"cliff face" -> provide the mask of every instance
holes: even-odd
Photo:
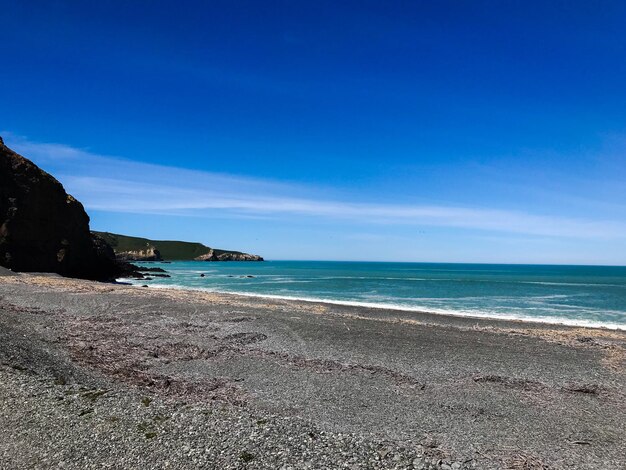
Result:
[[[90,233],[88,216],[81,203],[66,193],[63,187],[54,177],[37,167],[34,163],[9,149],[0,138],[0,264],[14,271],[55,272],[65,276],[101,280],[114,278],[121,268],[116,264],[112,249],[102,238]]]
[[[147,247],[143,250],[135,250],[123,251],[115,253],[116,259],[123,261],[161,261],[162,259],[159,250],[153,247]]]

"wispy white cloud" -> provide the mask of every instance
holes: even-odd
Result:
[[[602,239],[626,237],[626,223],[616,220],[594,220],[544,215],[479,207],[377,203],[373,201],[332,200],[316,194],[316,188],[263,179],[155,165],[96,154],[60,144],[38,143],[5,133],[7,144],[53,173],[88,209],[125,213],[206,216],[263,217],[297,217],[347,221],[362,224],[400,224],[420,226],[454,227],[462,229],[502,232],[539,236]]]

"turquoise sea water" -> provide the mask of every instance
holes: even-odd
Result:
[[[532,320],[577,325],[603,326],[626,329],[626,267],[515,265],[355,262],[270,261],[260,263],[250,262],[191,262],[148,263],[140,265],[164,268],[173,277],[131,282],[158,287],[174,287],[262,296],[311,300],[458,315]]]

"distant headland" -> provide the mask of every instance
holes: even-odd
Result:
[[[262,256],[235,251],[212,248],[200,243],[194,242],[162,240],[155,240],[112,233],[92,231],[92,233],[104,239],[113,249],[118,260],[127,261],[159,261],[163,260],[176,261],[194,260],[201,261],[263,261]]]

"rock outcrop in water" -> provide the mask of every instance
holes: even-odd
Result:
[[[54,272],[64,276],[98,280],[109,280],[133,268],[116,262],[112,248],[99,236],[91,233],[89,229],[89,218],[81,203],[67,193],[60,182],[27,159],[8,148],[0,137],[0,265],[15,271],[34,272]]]
[[[195,260],[202,261],[263,261],[263,258],[259,256],[245,253],[235,252],[225,252],[217,253],[215,249],[210,249],[210,251],[203,255],[196,257]]]

